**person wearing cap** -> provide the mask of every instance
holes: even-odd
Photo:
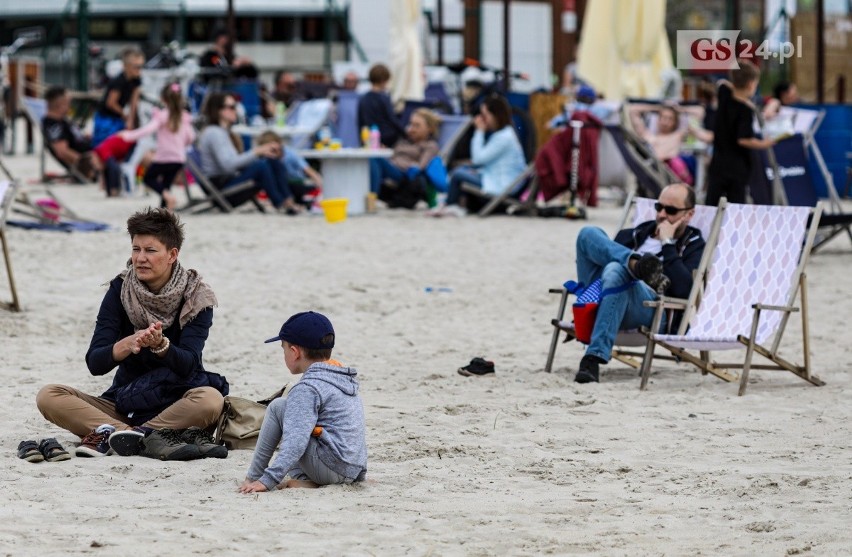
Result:
[[[354,483],[365,479],[367,466],[364,413],[355,369],[330,358],[336,337],[331,322],[322,314],[309,311],[295,314],[284,323],[278,335],[264,342],[268,343],[280,341],[286,366],[292,374],[303,374],[302,378],[290,391],[287,397],[274,400],[266,411],[253,458],[244,481],[239,488],[239,493],[270,492],[285,481],[285,476],[291,477],[282,487],[317,487],[322,485]],[[276,447],[279,451],[274,461],[270,462]]]

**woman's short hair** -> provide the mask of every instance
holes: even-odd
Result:
[[[176,248],[180,251],[184,238],[183,225],[174,213],[164,208],[149,208],[134,213],[127,221],[127,229],[131,239],[138,235],[147,235],[155,237],[169,249]]]
[[[390,71],[386,65],[382,64],[376,64],[370,68],[368,76],[370,83],[376,85],[385,83],[389,81],[391,76]]]
[[[421,107],[413,111],[412,116],[418,116],[422,118],[426,124],[429,132],[429,136],[433,138],[437,136],[441,120],[437,114],[431,110]]]
[[[484,100],[483,104],[494,117],[496,122],[497,129],[501,129],[512,124],[512,113],[511,108],[507,100],[499,94],[493,93]]]

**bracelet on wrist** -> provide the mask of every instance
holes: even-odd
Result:
[[[170,346],[170,342],[169,338],[164,336],[163,340],[159,346],[155,348],[150,349],[153,354],[158,355],[163,355],[167,351]]]

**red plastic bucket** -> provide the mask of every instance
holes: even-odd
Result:
[[[591,340],[591,336],[594,328],[599,303],[595,302],[587,303],[575,303],[572,307],[574,319],[574,325],[575,329],[574,333],[578,341],[584,344],[590,344]]]

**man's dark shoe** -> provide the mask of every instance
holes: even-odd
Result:
[[[138,455],[142,448],[142,441],[146,433],[153,431],[151,428],[136,426],[129,430],[118,431],[109,436],[109,445],[115,455],[128,456]]]
[[[478,376],[493,375],[495,372],[495,367],[493,362],[479,357],[474,357],[468,365],[459,368],[458,373],[464,376]]]
[[[579,369],[575,377],[575,382],[582,383],[599,382],[599,367],[600,363],[606,363],[602,360],[594,355],[586,355],[580,360]]]
[[[160,460],[181,461],[191,460],[201,458],[201,453],[197,445],[193,444],[188,444],[183,440],[181,436],[183,432],[179,430],[167,429],[149,431],[141,441],[141,449],[139,455]]]
[[[636,278],[643,281],[654,290],[659,293],[663,293],[668,287],[670,283],[669,279],[663,273],[663,263],[658,257],[649,253],[647,253],[640,256],[635,262],[632,273]]]
[[[211,435],[206,431],[197,427],[192,427],[185,430],[181,433],[181,439],[186,443],[190,445],[196,445],[200,452],[202,458],[226,458],[228,455],[228,450],[224,445],[220,445],[216,443]]]

